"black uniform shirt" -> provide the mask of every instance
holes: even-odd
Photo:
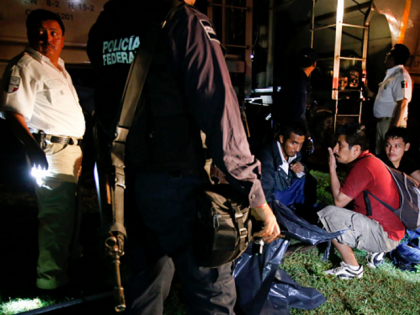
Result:
[[[386,165],[392,168],[394,168],[401,172],[406,173],[404,174],[410,175],[419,169],[418,165],[415,162],[415,161],[405,154],[403,155],[398,168],[396,168],[393,164],[388,158],[385,152],[381,154],[377,157],[382,160]]]
[[[293,120],[301,120],[306,121],[306,109],[310,102],[311,87],[309,78],[301,68],[295,68],[291,75],[286,79],[282,85],[274,108],[273,109],[277,122],[283,122]]]
[[[164,27],[166,45],[170,66],[183,91],[189,111],[195,124],[206,134],[206,145],[214,162],[227,176],[227,180],[235,187],[248,195],[251,207],[255,207],[264,203],[265,199],[260,180],[260,162],[251,154],[240,116],[237,98],[232,85],[222,50],[213,28],[207,17],[199,12],[193,7],[186,5],[182,5]],[[99,36],[94,33],[101,33],[102,29],[97,22],[90,34],[88,48],[89,56],[102,56],[98,49],[103,49],[104,45],[95,41]],[[113,94],[115,90],[102,89],[102,99],[107,100],[107,94]],[[126,76],[120,74],[129,72],[127,68],[118,75],[115,81],[125,81]],[[106,65],[97,61],[91,63],[101,68],[106,76]],[[105,16],[103,12],[97,21],[106,24]],[[130,11],[136,10],[137,3],[133,2],[133,7]],[[113,21],[112,25],[118,25],[119,21]],[[132,30],[136,33],[141,33],[141,30]],[[143,12],[139,17],[145,16]],[[107,8],[112,10],[111,5]]]

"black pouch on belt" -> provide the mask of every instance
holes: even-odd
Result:
[[[247,198],[235,190],[229,185],[226,184],[214,185],[207,184],[204,189],[199,192],[199,207],[197,219],[194,228],[195,229],[193,243],[195,256],[202,266],[207,267],[217,267],[232,261],[240,256],[246,249],[252,238],[252,224],[249,204]]]
[[[44,131],[40,130],[36,133],[32,134],[37,142],[39,144],[40,148],[44,150],[47,146],[46,139],[46,135]]]

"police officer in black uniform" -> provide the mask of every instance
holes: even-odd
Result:
[[[170,286],[175,270],[181,280],[187,312],[191,314],[232,314],[236,296],[231,263],[216,268],[201,268],[192,254],[191,246],[193,225],[197,210],[196,191],[205,182],[202,175],[204,160],[200,130],[205,133],[207,149],[215,164],[225,173],[230,184],[249,197],[252,213],[257,219],[263,221],[264,229],[259,233],[268,243],[278,237],[280,230],[272,211],[266,203],[260,181],[260,163],[251,155],[241,120],[236,96],[232,86],[220,44],[209,19],[191,6],[196,1],[160,0],[130,0],[124,1],[110,0],[89,33],[88,54],[99,75],[96,109],[100,125],[111,134],[114,126],[113,122],[133,55],[139,46],[149,47],[154,38],[158,38],[154,55],[142,94],[145,109],[135,118],[127,142],[127,157],[130,174],[134,174],[134,180],[137,209],[143,228],[143,243],[130,252],[135,262],[135,273],[127,288],[129,314],[163,314],[163,300],[169,295]],[[129,241],[139,228],[141,222],[130,219],[127,230]],[[165,25],[158,34],[153,32],[166,20]]]

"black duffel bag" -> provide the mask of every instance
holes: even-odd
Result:
[[[214,185],[209,184],[204,186],[204,189],[200,189],[199,196],[199,208],[195,225],[194,238],[193,242],[195,255],[201,266],[208,267],[217,267],[232,261],[239,257],[246,249],[252,238],[252,224],[249,203],[246,197],[234,190],[231,186],[226,184]]]

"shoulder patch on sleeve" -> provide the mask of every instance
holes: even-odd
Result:
[[[401,81],[401,88],[408,88],[408,82],[406,80],[402,80],[404,81]]]
[[[218,42],[220,45],[220,42],[217,37],[212,25],[209,21],[205,20],[199,20],[201,24],[209,39]]]
[[[11,75],[8,87],[7,92],[10,93],[16,92],[19,88],[20,82],[20,77],[12,76]]]

